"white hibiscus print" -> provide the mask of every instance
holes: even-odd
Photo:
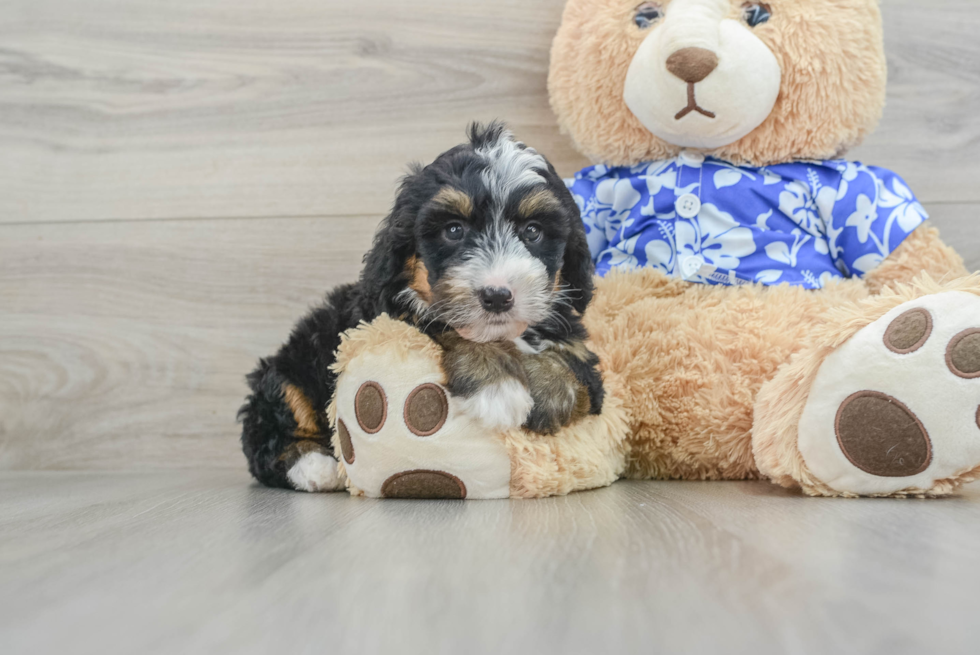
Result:
[[[867,273],[875,269],[880,265],[884,258],[881,254],[874,253],[870,253],[859,258],[853,262],[852,269],[860,273]]]
[[[796,223],[804,230],[812,235],[818,235],[826,233],[826,225],[821,213],[820,208],[807,185],[799,181],[791,181],[784,186],[784,190],[779,197],[779,210]],[[826,192],[821,198],[822,203],[825,202]]]
[[[640,264],[635,256],[614,248],[612,248],[603,252],[599,259],[600,264],[607,265],[611,268],[629,270],[639,268]]]
[[[878,189],[879,193],[878,204],[880,208],[894,208],[889,217],[885,235],[885,244],[890,243],[888,238],[892,222],[897,222],[904,232],[911,232],[929,218],[922,206],[915,198],[910,189],[895,177],[892,181],[892,190],[889,190],[883,181],[878,180]]]
[[[677,178],[677,169],[671,165],[674,161],[670,160],[666,162],[660,162],[650,166],[642,177],[646,182],[650,194],[655,195],[659,193],[664,189],[675,189]]]
[[[861,243],[866,243],[870,235],[874,223],[878,218],[878,216],[875,203],[865,194],[860,194],[856,200],[855,206],[856,210],[847,219],[845,225],[848,227],[855,227],[857,230],[858,238]]]
[[[598,226],[595,222],[595,215],[591,212],[582,212],[582,219],[590,252],[593,258],[594,258],[607,248],[609,244],[604,228]]]
[[[587,209],[594,214],[593,224],[604,228],[607,240],[612,241],[622,226],[624,220],[628,219],[631,212],[640,201],[641,195],[632,185],[629,179],[611,179],[600,182],[596,187],[592,205]]]
[[[757,180],[756,176],[742,168],[740,168],[718,161],[712,163],[720,169],[715,172],[713,179],[714,184],[717,189],[733,186],[740,183],[743,177],[745,177],[752,181]]]
[[[597,165],[590,172],[585,179],[595,181],[604,179],[607,175],[609,171],[609,167],[602,165]]]
[[[648,202],[641,210],[641,216],[652,216],[656,214],[654,200],[659,193],[664,190],[675,190],[677,181],[677,168],[672,165],[674,161],[671,160],[650,166],[642,177],[646,184],[650,198]]]
[[[857,179],[859,172],[863,172],[867,174],[871,175],[870,171],[862,165],[860,167],[857,163],[845,161],[839,161],[837,169],[841,174],[841,181],[835,199],[840,200],[846,197],[849,189],[849,183]]]
[[[830,272],[824,272],[817,276],[811,270],[802,270],[801,275],[810,287],[814,289],[820,289],[824,288],[830,284],[838,281],[842,279],[840,276]]]
[[[764,185],[768,186],[780,183],[784,180],[782,177],[766,168],[764,168],[759,171],[763,176]]]
[[[791,268],[796,268],[798,255],[803,246],[809,242],[813,237],[809,235],[804,236],[802,230],[797,228],[792,231],[792,235],[794,238],[794,243],[790,245],[783,241],[776,241],[769,244],[765,247],[766,255],[773,260],[785,264]]]
[[[798,162],[771,170],[732,167],[714,162],[703,170],[703,190],[696,173],[683,179],[687,186],[679,187],[677,162],[672,160],[621,168],[600,168],[581,173],[582,186],[571,189],[582,210],[591,252],[600,254],[600,269],[649,265],[672,275],[692,275],[691,269],[699,269],[692,279],[709,284],[734,284],[750,280],[765,284],[791,283],[818,289],[841,278],[870,272],[885,259],[894,245],[928,218],[906,185],[891,172],[846,161]],[[704,204],[698,217],[688,220],[678,218],[674,206],[676,196],[696,192]]]
[[[645,253],[647,260],[647,265],[658,269],[668,274],[672,272],[674,268],[674,263],[676,254],[672,246],[672,242],[656,239],[647,243],[645,247]]]
[[[769,210],[769,211],[765,213],[758,216],[756,220],[756,226],[759,230],[763,231],[767,231],[770,229],[768,225],[768,220],[772,217],[774,212],[773,210]]]
[[[772,285],[777,283],[781,278],[783,274],[783,270],[771,269],[760,271],[756,276],[755,281],[765,285]]]
[[[676,227],[677,256],[682,259],[692,255],[699,255],[710,265],[720,269],[732,270],[738,268],[741,259],[757,252],[751,229],[739,225],[730,214],[722,211],[714,204],[704,204],[701,209],[697,221],[679,221]]]

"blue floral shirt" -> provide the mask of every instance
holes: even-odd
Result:
[[[770,285],[785,283],[816,289],[842,277],[861,276],[875,268],[929,217],[904,182],[894,172],[844,160],[800,162],[758,168],[740,167],[685,151],[678,158],[630,167],[593,166],[583,170],[567,183],[581,210],[598,275],[604,275],[614,268],[656,267],[667,274],[695,282],[736,285],[754,282]]]

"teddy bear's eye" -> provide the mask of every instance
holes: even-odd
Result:
[[[662,17],[662,9],[657,3],[647,2],[640,5],[636,8],[634,20],[637,26],[641,29],[646,29],[652,26],[658,20]]]
[[[768,22],[772,15],[772,11],[769,5],[761,3],[747,3],[743,8],[743,18],[748,25],[753,28],[764,23]]]

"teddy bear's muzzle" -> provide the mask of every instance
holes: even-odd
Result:
[[[662,20],[651,26],[647,35],[635,53],[627,74],[623,95],[626,105],[647,129],[668,143],[687,148],[714,149],[728,145],[747,135],[768,117],[778,97],[782,73],[774,54],[744,21],[730,18],[730,3],[719,0],[675,0],[668,7]]]

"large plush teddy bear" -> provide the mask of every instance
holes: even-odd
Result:
[[[597,165],[578,173],[569,186],[580,205],[599,273],[594,301],[584,317],[607,389],[603,411],[548,437],[517,430],[489,435],[459,410],[445,392],[438,347],[410,325],[383,317],[346,335],[335,368],[340,375],[330,417],[337,429],[333,442],[352,493],[394,497],[539,497],[608,485],[620,478],[765,479],[818,496],[935,496],[947,494],[980,474],[980,279],[968,275],[959,256],[945,245],[906,185],[892,172],[841,159],[845,152],[873,129],[883,109],[886,75],[881,18],[876,0],[661,0],[569,0],[552,53],[550,93],[561,126]]]

